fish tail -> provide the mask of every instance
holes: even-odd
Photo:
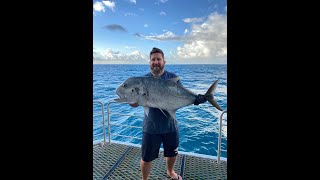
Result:
[[[213,96],[214,90],[215,90],[218,83],[218,80],[216,80],[210,87],[205,94],[206,99],[216,108],[221,111],[222,111],[222,110],[218,104],[214,99],[214,94]]]

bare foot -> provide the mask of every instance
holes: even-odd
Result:
[[[167,174],[168,178],[170,178],[172,180],[182,180],[182,177],[173,171],[169,172],[167,170]]]

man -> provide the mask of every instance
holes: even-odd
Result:
[[[160,147],[163,142],[164,156],[166,157],[166,161],[167,175],[172,179],[182,180],[182,177],[175,172],[173,168],[178,153],[179,137],[178,124],[176,120],[171,117],[167,111],[163,110],[166,116],[157,108],[150,108],[148,117],[145,113],[143,124],[143,130],[142,145],[141,149],[142,153],[142,157],[140,161],[140,165],[142,173],[142,179],[147,180],[149,175],[153,159],[158,158],[158,156]],[[158,48],[153,48],[150,53],[150,73],[146,74],[146,76],[152,76],[156,78],[167,79],[177,77],[177,75],[171,72],[166,71],[164,68],[166,62],[164,58],[164,54],[162,50]],[[198,95],[194,104],[198,105],[207,101],[207,99],[202,95]],[[133,108],[138,106],[137,102],[136,104],[130,104]],[[179,79],[178,84],[182,85]]]

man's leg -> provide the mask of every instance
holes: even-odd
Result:
[[[141,169],[142,177],[143,180],[147,180],[150,173],[150,170],[152,165],[152,161],[156,158],[158,158],[159,150],[161,145],[162,139],[160,135],[155,134],[143,133],[142,142],[141,153],[142,151],[142,157],[140,161],[140,165]]]
[[[164,135],[164,139],[163,143],[164,149],[164,156],[166,157],[166,161],[167,173],[171,178],[177,178],[178,176],[178,175],[174,170],[174,164],[176,160],[178,153],[179,137],[178,132],[173,132],[175,133],[168,133]],[[179,179],[181,179],[180,176]]]
[[[167,173],[170,177],[177,177],[177,175],[174,170],[174,164],[176,159],[176,155],[175,157],[166,157],[166,161]]]
[[[146,162],[141,159],[140,161],[140,165],[142,174],[142,180],[146,180],[148,179],[148,175],[149,175],[152,164],[152,161],[148,162]]]

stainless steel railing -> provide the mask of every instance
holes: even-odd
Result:
[[[114,136],[120,136],[129,138],[140,139],[140,140],[143,138],[139,138],[132,136],[128,136],[117,134],[112,134],[111,131],[111,125],[117,126],[121,126],[131,128],[139,128],[141,129],[143,127],[124,125],[111,123],[110,118],[111,111],[110,110],[110,105],[113,103],[120,103],[112,100],[107,102],[107,111],[108,131],[108,140],[109,146],[111,143],[111,135]],[[219,123],[218,121],[219,129],[218,144],[217,155],[218,163],[220,163],[221,151],[227,152],[226,151],[226,150],[221,149],[222,129],[223,126],[227,126],[227,124],[223,124],[222,119],[223,121],[223,115],[227,113],[227,110],[226,110],[222,112],[219,118]],[[103,140],[104,138],[103,145],[107,144],[106,143],[106,131],[104,113],[104,103],[100,101],[94,101],[94,103],[98,103],[101,104],[102,110],[102,116],[103,136]],[[116,113],[112,113],[113,115],[126,116],[133,117],[137,117],[142,119],[145,117],[127,114]],[[124,104],[126,103],[121,103]]]
[[[218,144],[218,148],[217,152],[218,150],[218,156],[217,154],[218,159],[218,163],[220,163],[221,151],[225,151],[227,150],[222,150],[221,147],[221,141],[222,137],[221,139],[222,133],[222,126],[227,126],[227,124],[223,124],[222,122],[223,116],[226,112],[227,114],[227,110],[226,110],[222,112],[219,118],[219,133]]]
[[[93,103],[97,103],[101,104],[102,118],[103,131],[104,143],[103,143],[105,146],[106,142],[106,134],[105,130],[106,130],[105,126],[104,113],[104,103],[101,101],[95,100],[97,101],[93,101]]]
[[[111,143],[111,135],[116,136],[126,137],[130,138],[139,139],[143,139],[141,138],[134,137],[132,136],[128,136],[117,134],[111,134],[110,126],[113,125],[126,127],[135,128],[141,128],[143,127],[133,126],[124,125],[116,124],[112,124],[110,121],[110,113],[111,115],[110,109],[110,105],[113,103],[118,103],[120,102],[110,101],[107,104],[107,109],[108,125],[108,134],[109,146]],[[115,115],[123,116],[127,116],[134,117],[143,118],[142,116],[138,116],[126,114],[116,113],[112,113]]]

